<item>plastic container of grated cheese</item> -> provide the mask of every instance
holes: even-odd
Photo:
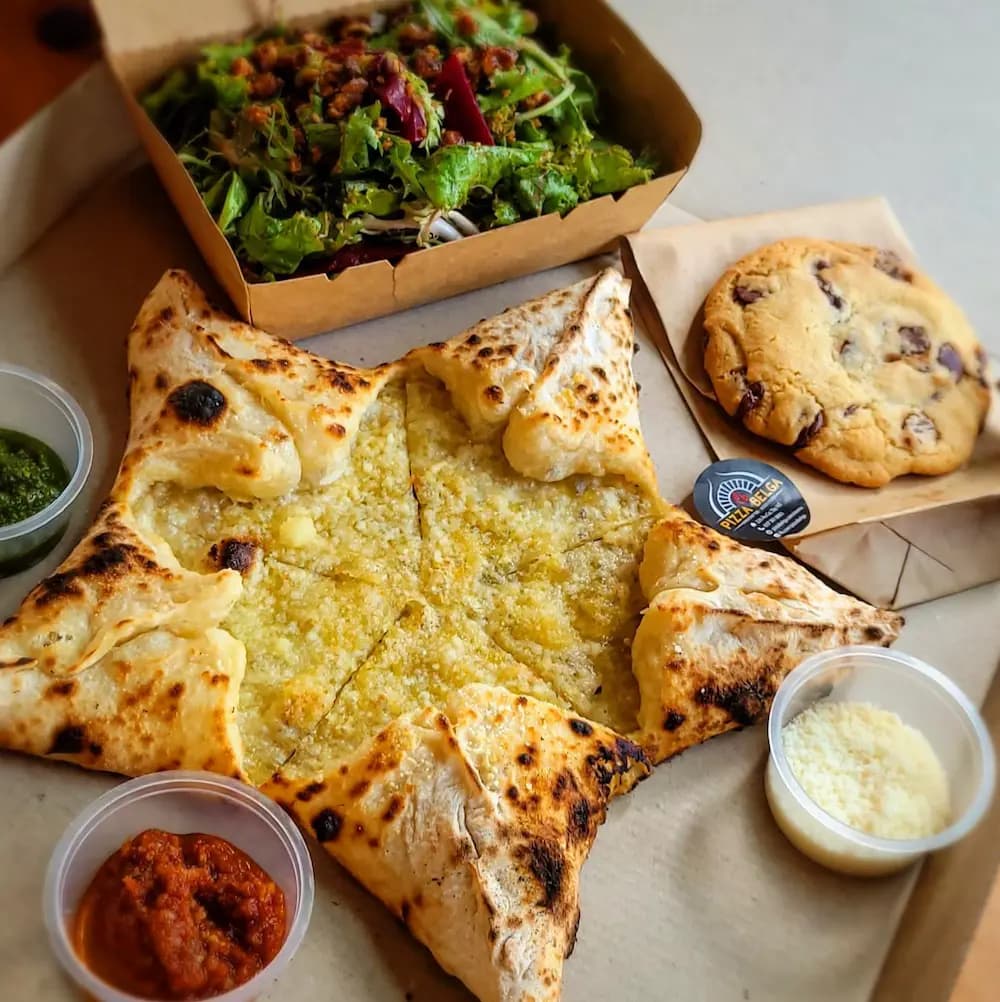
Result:
[[[779,828],[800,851],[827,868],[851,875],[874,876],[896,872],[931,852],[953,845],[971,831],[988,809],[995,786],[995,755],[984,721],[964,693],[944,674],[910,655],[877,647],[855,646],[826,651],[808,658],[787,676],[773,701],[768,724],[769,756],[765,779],[767,799]],[[842,823],[814,802],[796,779],[783,749],[783,728],[801,712],[821,700],[870,704],[893,712],[928,739],[948,778],[951,798],[951,822],[936,835],[914,839],[892,839],[873,836]]]

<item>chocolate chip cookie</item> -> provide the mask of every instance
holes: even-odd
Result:
[[[791,448],[798,458],[840,481],[876,488],[906,473],[943,474],[960,466],[970,456],[990,404],[985,353],[959,307],[927,278],[891,252],[864,246],[805,238],[784,240],[758,249],[727,269],[705,301],[705,366],[720,404],[753,432]]]

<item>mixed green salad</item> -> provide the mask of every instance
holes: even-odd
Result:
[[[252,281],[315,272],[333,272],[374,259],[396,260],[411,250],[552,212],[565,213],[582,201],[647,182],[656,170],[652,160],[599,137],[597,96],[591,79],[571,63],[568,50],[548,51],[534,37],[537,17],[513,0],[422,0],[389,13],[338,19],[323,32],[274,28],[238,42],[205,46],[197,63],[175,69],[141,98],[145,109],[176,150]]]

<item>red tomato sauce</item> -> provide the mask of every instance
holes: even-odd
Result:
[[[177,835],[158,830],[147,830],[129,840],[101,866],[83,897],[74,923],[75,950],[90,971],[117,989],[144,998],[179,1000],[206,1000],[245,983],[267,965],[281,949],[286,933],[285,897],[273,879],[247,855],[224,839],[204,834]]]

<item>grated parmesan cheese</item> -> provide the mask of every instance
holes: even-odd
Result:
[[[897,714],[865,703],[822,701],[802,712],[783,728],[783,746],[790,768],[808,796],[833,817],[855,829],[875,836],[893,839],[909,839],[931,836],[946,827],[951,816],[948,782],[945,771],[925,736],[902,721]]]

